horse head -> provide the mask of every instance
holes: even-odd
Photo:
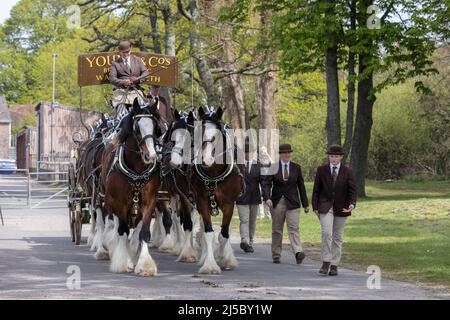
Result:
[[[227,147],[223,145],[223,137],[221,128],[223,127],[222,117],[224,112],[220,106],[216,111],[211,107],[207,107],[206,110],[201,107],[198,110],[199,115],[202,122],[202,146],[201,150],[202,154],[203,164],[208,167],[211,167],[215,161],[216,155],[221,154],[225,147]]]
[[[193,132],[194,123],[195,119],[192,111],[188,112],[184,111],[180,113],[176,109],[174,112],[174,121],[172,122],[170,130],[168,132],[167,139],[176,142],[172,148],[170,156],[170,164],[172,167],[179,168],[183,164],[185,160],[190,161],[191,149],[191,140]]]
[[[141,106],[137,98],[133,102],[133,107],[127,116],[122,121],[119,136],[120,143],[126,143],[127,139],[133,137],[137,143],[142,160],[146,164],[153,163],[157,158],[155,146],[158,136],[161,135],[161,130],[159,126],[160,116],[157,110],[157,104]]]

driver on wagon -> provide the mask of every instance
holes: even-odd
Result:
[[[133,104],[134,99],[138,97],[144,104],[145,100],[145,96],[138,86],[141,82],[145,82],[146,78],[149,76],[149,72],[140,58],[131,54],[131,43],[128,41],[121,41],[118,47],[120,58],[112,63],[109,76],[110,83],[116,87],[111,102],[112,106],[120,117],[128,112],[127,107]]]

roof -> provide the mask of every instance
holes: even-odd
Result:
[[[3,96],[5,95],[0,95],[0,123],[11,123],[11,117],[9,109],[7,105],[6,98]]]

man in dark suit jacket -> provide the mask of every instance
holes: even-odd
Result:
[[[253,150],[250,150],[251,145],[247,143],[245,145],[245,173],[244,171],[245,192],[236,200],[236,204],[239,215],[240,223],[240,229],[241,241],[240,248],[246,252],[254,252],[253,243],[255,233],[258,210],[261,203],[261,195],[260,186],[262,185],[261,166],[260,162],[253,158]]]
[[[134,87],[144,81],[149,74],[149,72],[140,58],[131,54],[131,45],[129,41],[121,41],[118,47],[119,53],[121,57],[116,61],[113,62],[109,74],[109,80],[116,88],[111,103],[118,113],[127,112],[124,109],[126,105],[132,105],[136,97],[139,97],[145,103],[145,95],[138,89]]]
[[[157,107],[158,111],[161,116],[163,128],[162,127],[164,133],[168,128],[168,125],[173,121],[172,116],[172,112],[169,105],[167,101],[164,97],[160,95],[160,86],[155,84],[151,84],[150,89],[147,95],[148,102],[151,106],[152,105],[157,102]]]
[[[313,209],[320,221],[322,230],[322,266],[318,274],[334,276],[338,274],[337,269],[341,256],[344,228],[346,220],[356,205],[356,188],[353,176],[352,171],[341,163],[344,153],[342,147],[338,145],[331,145],[328,151],[329,164],[318,167],[315,179],[312,198],[312,203]]]
[[[300,165],[296,163],[291,162],[290,158],[292,150],[291,145],[287,144],[282,144],[279,149],[280,159],[278,172],[274,175],[265,177],[263,181],[263,199],[271,209],[272,221],[272,257],[274,263],[280,263],[280,259],[282,248],[283,228],[285,219],[286,220],[291,246],[298,264],[301,264],[305,256],[301,244],[299,236],[299,226],[300,208],[302,204],[306,214],[309,210],[308,200]]]

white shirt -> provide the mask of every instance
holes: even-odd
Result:
[[[284,179],[284,170],[286,164],[287,166],[288,176],[290,173],[290,161],[286,162],[286,163],[282,161],[280,161],[281,163],[282,169],[281,167],[282,171],[282,175]]]
[[[124,63],[130,68],[131,68],[130,63],[130,57],[129,57],[125,59],[124,58]]]
[[[336,164],[338,165],[332,165],[330,162],[330,171],[332,175],[333,171],[333,167],[336,167],[336,175],[340,174],[339,173],[339,171],[341,164],[341,163]]]

